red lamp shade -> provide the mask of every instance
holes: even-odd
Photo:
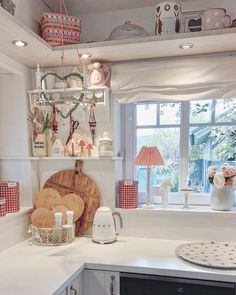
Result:
[[[135,165],[137,165],[154,166],[165,165],[165,164],[159,151],[156,146],[152,147],[148,147],[144,146],[140,151],[137,157],[136,156]]]

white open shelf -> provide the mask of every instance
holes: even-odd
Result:
[[[233,207],[231,211],[220,211],[211,209],[210,205],[199,206],[201,205],[190,205],[189,208],[183,208],[183,205],[169,205],[168,208],[162,208],[160,204],[158,205],[154,209],[150,209],[140,208],[130,209],[116,208],[115,211],[118,212],[123,213],[127,212],[131,213],[132,212],[135,214],[142,214],[140,215],[147,214],[179,214],[183,215],[184,214],[188,215],[189,214],[210,215],[221,215],[221,216],[225,215],[230,216],[228,215],[236,216],[236,207]]]
[[[231,41],[235,39],[236,33],[236,28],[226,28],[226,29],[203,31],[204,32],[183,33],[158,36],[153,36],[141,38],[120,40],[95,42],[91,43],[82,43],[75,45],[64,46],[65,58],[65,65],[74,65],[76,60],[78,60],[77,49],[79,54],[86,52],[92,55],[92,61],[98,60],[105,62],[113,62],[133,60],[168,57],[231,52],[236,51],[236,42]],[[61,47],[59,46],[53,48],[39,36],[24,25],[16,18],[0,7],[0,22],[1,28],[0,32],[1,44],[1,52],[11,57],[27,66],[35,68],[37,62],[44,64],[44,67],[57,66],[61,66]],[[29,46],[22,48],[16,48],[11,42],[16,39],[21,39],[27,42]],[[179,45],[186,42],[195,44],[190,50],[183,50],[179,49]]]
[[[54,88],[56,89],[39,90],[38,89],[30,90],[28,92],[29,94],[33,94],[44,93],[64,93],[66,91],[68,93],[78,92],[82,91],[82,88],[70,88],[62,89],[58,89]],[[89,85],[88,90],[104,90],[109,91],[109,88],[106,86],[98,86],[94,87],[90,86]]]
[[[31,160],[35,161],[44,160],[74,160],[93,161],[100,161],[104,160],[115,161],[122,161],[123,159],[123,157],[86,157],[82,158],[78,157],[29,157],[5,156],[0,156],[0,160]]]

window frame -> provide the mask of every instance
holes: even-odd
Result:
[[[124,172],[125,179],[136,179],[134,162],[136,154],[137,137],[136,139],[137,129],[153,128],[180,127],[180,152],[179,157],[180,161],[179,163],[180,173],[179,184],[180,188],[186,187],[188,176],[189,143],[189,131],[191,127],[206,126],[229,126],[236,125],[231,122],[219,123],[215,123],[215,106],[213,109],[211,115],[211,123],[190,123],[190,101],[157,101],[153,102],[142,102],[134,104],[128,104],[124,105],[124,119],[122,123],[124,132],[125,133],[124,142],[125,153]],[[165,124],[160,125],[160,103],[181,103],[181,115],[179,124]],[[157,125],[149,125],[141,126],[136,125],[137,119],[136,106],[140,104],[142,105],[149,104],[157,104]],[[188,202],[193,205],[210,205],[210,193],[192,193]],[[179,192],[169,193],[169,204],[183,204],[183,195],[180,190]],[[146,192],[139,192],[139,196],[142,197]],[[216,100],[213,99],[213,104],[216,105]],[[157,203],[161,203],[160,199]]]

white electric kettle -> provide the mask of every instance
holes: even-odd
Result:
[[[94,218],[93,223],[93,227],[92,240],[95,242],[102,244],[111,243],[116,241],[117,237],[116,228],[116,224],[114,216],[118,216],[120,221],[120,226],[122,229],[122,222],[120,214],[116,212],[112,212],[111,208],[105,207],[99,207],[96,212]]]

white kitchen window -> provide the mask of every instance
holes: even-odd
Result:
[[[141,166],[134,167],[133,162],[135,158],[142,146],[157,146],[165,162],[165,166],[153,167],[151,174],[151,186],[159,186],[166,177],[170,176],[174,182],[174,186],[171,190],[169,196],[170,203],[181,203],[179,190],[188,184],[194,190],[191,201],[192,203],[201,204],[209,203],[209,192],[210,188],[207,177],[207,170],[210,165],[222,166],[223,162],[236,167],[236,97],[231,99],[190,101],[180,102],[165,102],[143,103],[128,105],[125,106],[125,126],[126,164],[125,173],[126,179],[134,178],[139,181],[139,199],[140,203],[145,203],[146,177],[146,168]],[[159,202],[160,198],[156,198],[153,202]]]

